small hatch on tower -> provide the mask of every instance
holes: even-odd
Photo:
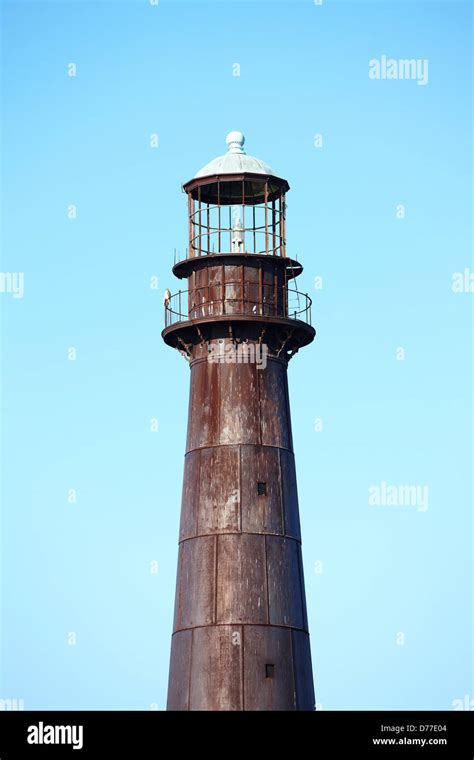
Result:
[[[274,678],[274,671],[275,667],[274,664],[266,664],[265,667],[265,677],[268,678]]]

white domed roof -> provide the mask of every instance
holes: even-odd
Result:
[[[226,138],[226,142],[228,146],[228,150],[225,155],[215,158],[198,171],[194,177],[195,179],[214,175],[250,173],[275,176],[274,172],[270,166],[261,160],[247,154],[243,149],[245,138],[242,132],[236,131],[231,131]]]

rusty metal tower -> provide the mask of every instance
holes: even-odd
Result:
[[[173,295],[166,291],[164,342],[180,351],[190,363],[191,379],[180,530],[176,596],[168,692],[168,710],[313,710],[315,703],[304,586],[299,515],[286,368],[293,354],[313,340],[309,297],[293,288],[295,279],[302,271],[301,264],[287,256],[285,234],[287,181],[275,175],[270,166],[244,153],[244,136],[238,131],[227,135],[228,153],[210,162],[182,187],[188,198],[189,245],[187,258],[173,265],[174,274],[186,282],[186,288]]]

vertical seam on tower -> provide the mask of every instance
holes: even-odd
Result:
[[[287,423],[288,443],[288,447],[293,453],[293,439],[292,435],[291,414],[289,398],[288,375],[288,365],[287,365],[284,372],[284,384],[285,404],[287,416]]]
[[[218,533],[215,537],[214,548],[214,596],[213,623],[217,625],[217,594],[218,566]]]
[[[239,475],[239,532],[242,533],[242,527],[243,523],[242,516],[242,455],[242,444],[238,444],[239,457],[238,461]]]
[[[286,507],[284,494],[283,481],[281,461],[281,449],[278,449],[278,468],[280,491],[280,503],[281,507],[282,529],[282,535],[286,537]]]
[[[198,484],[197,505],[195,518],[194,523],[195,532],[195,536],[199,536],[199,521],[201,504],[202,482],[202,450],[203,449],[199,450],[198,463],[199,480]]]
[[[269,587],[268,576],[267,553],[267,539],[266,535],[263,536],[264,542],[264,554],[265,576],[265,586],[266,602],[267,624],[270,624],[270,610]]]
[[[191,691],[192,677],[193,655],[193,649],[194,629],[191,629],[191,634],[190,657],[189,673],[188,684],[188,712],[191,708]]]
[[[292,672],[293,696],[293,700],[295,711],[297,708],[297,693],[296,676],[296,672],[294,658],[294,650],[293,633],[293,629],[289,627],[290,647],[290,656]]]
[[[245,708],[245,701],[244,678],[245,673],[244,662],[244,634],[245,626],[241,624],[241,676],[242,680],[241,689],[241,702],[242,710],[246,709]]]

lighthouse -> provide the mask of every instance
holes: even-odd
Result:
[[[188,203],[188,246],[186,258],[174,264],[173,273],[180,281],[180,289],[164,298],[165,324],[162,339],[186,358],[190,368],[190,389],[179,537],[179,549],[167,705],[167,710],[314,710],[315,704],[304,582],[296,475],[291,426],[287,371],[291,358],[316,337],[311,322],[311,299],[295,287],[303,266],[286,252],[286,195],[290,185],[264,162],[246,153],[241,131],[227,134],[227,152],[204,166],[183,188]]]

